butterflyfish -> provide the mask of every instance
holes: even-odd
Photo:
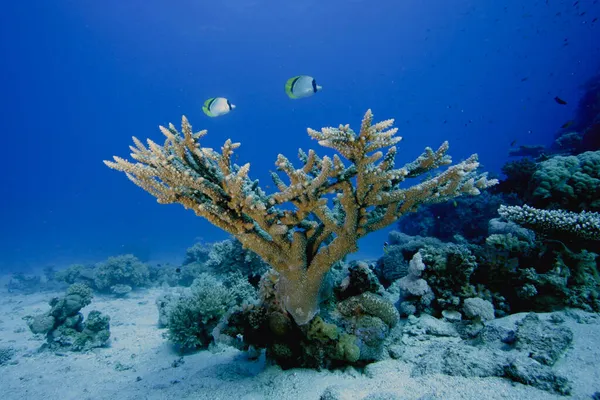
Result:
[[[221,97],[216,97],[208,99],[204,103],[202,109],[204,113],[210,117],[217,117],[228,113],[236,107],[228,99]]]
[[[300,75],[291,78],[287,80],[285,87],[285,91],[288,96],[292,99],[297,99],[311,96],[322,89],[322,86],[317,85],[316,81],[313,77],[305,75]]]

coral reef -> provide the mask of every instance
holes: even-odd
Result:
[[[209,255],[211,251],[211,246],[204,243],[198,242],[193,245],[186,250],[186,254],[182,265],[187,265],[195,263],[196,264],[200,264],[204,263],[209,259]]]
[[[406,179],[421,176],[450,163],[445,142],[436,152],[429,148],[414,161],[399,169],[394,169],[395,145],[402,139],[395,136],[397,129],[392,127],[393,119],[373,124],[369,109],[364,117],[358,135],[348,125],[316,131],[309,128],[308,134],[322,146],[332,148],[349,161],[350,165],[346,166],[338,155],[320,157],[313,151],[298,153],[304,166],[296,170],[286,157],[279,155],[275,165],[289,177],[290,184],[286,184],[276,173],[273,179],[279,191],[269,195],[248,177],[250,165],[236,166],[231,160],[238,143],[227,140],[219,152],[201,146],[200,141],[207,131],[195,133],[186,118],[182,118],[182,131],[178,132],[173,125],[160,128],[166,139],[163,147],[148,139],[148,148],[135,137],[132,156],[136,164],[118,157],[104,163],[109,167],[124,172],[131,181],[156,197],[160,204],[179,203],[233,235],[280,273],[279,287],[285,308],[298,324],[307,324],[319,311],[319,293],[324,277],[334,264],[348,254],[357,250],[357,240],[369,233],[395,222],[399,216],[415,210],[420,204],[439,203],[463,194],[477,195],[481,190],[498,183],[476,172],[479,164],[475,155],[411,187],[401,185]],[[388,148],[385,155],[379,150]]]
[[[397,280],[389,289],[394,291],[396,284],[399,291],[398,307],[402,316],[412,315],[429,307],[434,298],[433,292],[425,279],[422,278],[422,274],[426,267],[423,261],[421,253],[417,251],[411,259],[406,275]]]
[[[583,153],[576,156],[556,156],[540,163],[530,182],[531,195],[526,197],[527,204],[537,208],[563,209],[574,212],[589,211],[600,211],[600,151]]]
[[[432,289],[435,296],[434,309],[439,312],[443,309],[450,310],[456,310],[465,299],[476,296],[477,292],[475,287],[471,281],[471,276],[477,268],[476,258],[466,246],[447,243],[441,247],[426,246],[420,251],[423,257],[423,262],[426,266],[423,273],[423,277]]]
[[[559,240],[531,241],[510,234],[491,234],[483,247],[473,247],[478,266],[472,278],[473,285],[482,287],[494,294],[494,305],[506,312],[533,311],[550,311],[569,306],[575,306],[589,311],[600,310],[600,276],[597,265],[597,254],[586,250],[572,251]]]
[[[465,314],[468,318],[480,321],[486,321],[491,320],[495,318],[495,311],[492,303],[488,301],[477,297],[472,298],[468,298],[463,301],[463,310]]]
[[[538,164],[531,158],[523,158],[516,160],[505,163],[501,170],[506,177],[500,181],[498,185],[491,189],[492,192],[495,192],[507,194],[513,194],[517,196],[517,198],[522,199],[528,194],[529,188],[529,183],[531,178],[538,168]]]
[[[567,395],[571,393],[572,385],[568,378],[556,372],[552,367],[567,349],[572,340],[573,334],[569,328],[561,325],[564,320],[563,316],[557,313],[549,319],[542,320],[534,314],[517,316],[513,323],[489,321],[484,325],[466,325],[462,322],[452,323],[439,320],[425,314],[418,318],[410,316],[396,344],[390,346],[394,358],[400,358],[413,364],[412,376],[441,373],[454,376],[475,377],[502,377],[556,394]],[[457,342],[457,338],[464,339]]]
[[[110,291],[113,286],[120,285],[126,285],[133,288],[147,286],[149,283],[149,272],[147,266],[138,260],[135,256],[129,254],[113,257],[109,257],[107,261],[97,266],[94,271],[94,280],[95,288],[101,291]]]
[[[434,237],[444,241],[456,240],[458,236],[475,243],[482,243],[487,235],[488,220],[496,216],[497,210],[500,205],[506,203],[507,199],[503,196],[492,194],[486,191],[479,196],[471,197],[460,197],[451,202],[422,206],[417,213],[406,214],[399,219],[397,229],[406,234],[414,236],[425,236]]]
[[[396,231],[391,231],[388,236],[388,245],[385,247],[384,254],[378,261],[374,269],[375,274],[383,285],[387,288],[394,281],[407,275],[410,261],[417,252],[426,245],[439,246],[443,245],[442,241],[433,237],[412,236]]]
[[[263,273],[266,272],[269,267],[256,253],[251,250],[244,248],[239,240],[235,238],[213,243],[205,263],[206,267],[214,273],[221,274],[240,273],[250,279],[254,279],[258,280]]]
[[[60,282],[84,284],[99,292],[112,293],[118,296],[125,295],[132,290],[150,285],[150,271],[147,265],[141,262],[138,258],[130,254],[110,257],[105,261],[89,266],[78,264],[74,264],[65,269],[55,272],[55,280]]]
[[[561,152],[567,152],[574,155],[588,151],[595,151],[600,149],[600,74],[597,74],[588,80],[584,86],[585,91],[579,101],[574,119],[556,134],[557,136],[552,148]]]
[[[600,240],[600,213],[594,212],[585,212],[577,213],[560,210],[542,210],[527,206],[507,206],[501,205],[498,211],[501,217],[538,232],[573,239]]]
[[[265,349],[268,358],[284,368],[302,367],[315,368],[333,368],[348,365],[360,366],[386,357],[385,343],[399,320],[399,315],[394,305],[383,296],[368,290],[380,291],[380,286],[373,280],[374,276],[365,270],[366,265],[354,265],[345,270],[346,274],[336,283],[328,298],[324,300],[320,314],[307,324],[299,325],[282,307],[281,293],[276,290],[280,276],[275,272],[268,272],[262,278],[260,284],[260,302],[234,307],[212,332],[217,341],[245,349]]]
[[[74,284],[68,287],[65,297],[54,297],[49,303],[51,310],[45,313],[35,316],[24,317],[30,329],[35,334],[46,334],[47,347],[51,349],[60,348],[66,348],[73,351],[85,351],[93,348],[105,346],[110,336],[109,317],[97,311],[91,311],[85,321],[83,315],[80,310],[91,303],[93,297],[92,290],[84,284]]]
[[[241,243],[236,238],[232,238],[213,243],[197,243],[187,249],[183,264],[179,266],[166,265],[154,266],[149,266],[151,283],[158,285],[179,286],[190,287],[195,279],[206,273],[224,277],[233,273],[239,273],[246,276],[247,280],[256,286],[261,276],[269,267],[257,254],[248,249],[244,249]]]
[[[156,302],[159,309],[159,325],[168,328],[168,338],[172,343],[178,345],[182,351],[206,348],[212,341],[212,332],[223,315],[233,306],[250,302],[255,299],[255,291],[241,275],[233,276],[228,280],[224,282],[204,272],[194,282],[189,289],[179,294],[162,295]]]
[[[55,279],[60,282],[64,282],[70,284],[79,283],[83,283],[91,287],[95,286],[94,285],[94,269],[95,268],[80,264],[73,264],[68,267],[64,269],[60,270],[55,273]]]

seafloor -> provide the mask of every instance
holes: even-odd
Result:
[[[39,351],[45,339],[31,333],[22,317],[47,311],[47,301],[54,296],[61,296],[63,292],[45,292],[25,295],[9,293],[4,288],[0,294],[0,346],[10,346],[16,350],[15,356],[0,368],[0,384],[2,399],[64,399],[166,399],[341,399],[479,399],[588,399],[599,389],[600,375],[600,316],[579,311],[564,312],[564,323],[574,334],[572,345],[554,367],[554,371],[569,378],[572,384],[572,394],[566,397],[500,378],[465,378],[438,374],[416,377],[411,375],[413,364],[391,359],[369,365],[362,371],[352,368],[336,371],[300,369],[283,370],[276,366],[265,365],[264,357],[250,361],[245,353],[224,346],[181,357],[163,336],[164,330],[157,327],[158,312],[154,301],[163,290],[157,288],[134,292],[127,298],[95,296],[93,308],[111,316],[111,337],[110,346],[83,353]],[[524,315],[516,314],[489,322],[509,326]]]

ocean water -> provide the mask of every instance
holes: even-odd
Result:
[[[96,262],[115,254],[132,253],[144,261],[181,259],[186,249],[200,238],[210,242],[228,235],[178,205],[158,205],[154,198],[102,163],[114,155],[127,157],[132,136],[162,140],[157,125],[178,124],[185,114],[196,129],[209,129],[204,144],[217,148],[228,138],[240,143],[239,162],[251,162],[251,176],[268,185],[277,155],[281,152],[294,161],[297,149],[318,148],[305,129],[350,123],[357,130],[364,112],[371,107],[377,121],[394,117],[401,137],[396,165],[413,160],[425,146],[435,147],[447,139],[455,162],[477,152],[484,169],[498,175],[512,143],[549,145],[562,124],[572,118],[585,81],[598,72],[600,61],[600,6],[597,0],[533,0],[529,1],[453,0],[396,1],[386,0],[275,1],[271,0],[177,1],[5,1],[0,12],[0,72],[2,136],[0,218],[0,271],[31,271],[50,265],[60,267],[75,262]],[[284,93],[285,80],[301,73],[313,76],[324,89],[310,98],[291,100]],[[200,111],[205,100],[217,96],[226,97],[238,107],[227,115],[211,119]],[[358,257],[378,257],[390,227],[361,240]],[[557,95],[568,103],[561,106],[554,99]]]

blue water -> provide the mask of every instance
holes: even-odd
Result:
[[[238,162],[251,162],[251,176],[268,185],[278,152],[294,160],[297,150],[319,147],[306,134],[306,129],[349,123],[357,129],[366,108],[372,108],[376,119],[395,118],[403,138],[396,164],[412,161],[425,148],[449,140],[454,161],[477,151],[486,170],[499,173],[513,139],[520,144],[549,144],[558,128],[573,115],[584,82],[600,67],[600,38],[598,0],[574,1],[408,0],[310,0],[138,1],[100,1],[35,0],[3,2],[0,14],[0,72],[2,136],[0,218],[0,270],[25,270],[74,262],[100,261],[110,255],[133,253],[144,260],[177,260],[198,237],[210,242],[228,235],[178,205],[158,205],[154,198],[102,163],[113,155],[128,156],[132,136],[161,140],[158,124],[176,123],[185,113],[196,129],[209,129],[204,145],[217,148],[228,138],[242,142]],[[284,95],[284,81],[297,74],[313,75],[324,89],[309,99],[291,100]],[[200,111],[205,99],[216,96],[228,97],[238,108],[229,114],[212,120]],[[360,256],[378,256],[388,229],[361,240]],[[555,95],[568,101],[568,105],[557,105]]]

